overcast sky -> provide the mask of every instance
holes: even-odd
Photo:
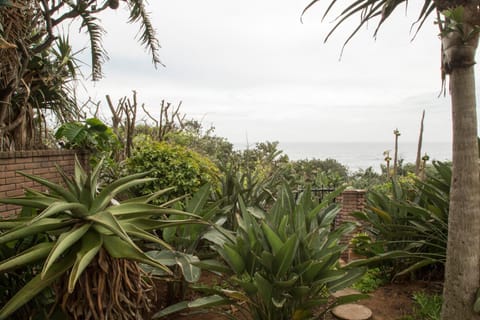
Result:
[[[424,140],[429,141],[451,141],[451,118],[448,98],[438,97],[441,90],[438,31],[431,18],[412,43],[410,27],[415,20],[418,10],[412,2],[406,15],[401,8],[381,30],[376,41],[372,37],[375,26],[362,30],[345,49],[342,59],[338,59],[342,45],[354,26],[355,20],[339,29],[327,43],[322,42],[332,25],[333,16],[324,23],[320,21],[326,2],[309,10],[300,23],[300,14],[309,1],[279,0],[151,0],[148,7],[162,47],[160,55],[165,66],[154,70],[149,56],[135,40],[137,26],[125,24],[127,18],[124,10],[110,11],[101,18],[107,32],[104,43],[111,60],[104,66],[105,78],[96,84],[88,84],[89,93],[105,107],[104,95],[108,93],[116,100],[136,89],[140,101],[144,101],[152,112],[158,112],[160,101],[164,99],[175,104],[183,100],[182,110],[188,117],[201,120],[205,126],[215,125],[217,135],[225,137],[234,142],[278,141],[282,142],[309,141],[345,141],[356,142],[389,141],[393,139],[393,131],[396,127],[401,131],[403,141],[417,141],[421,111],[426,110]],[[89,44],[86,40],[72,35],[77,47]]]

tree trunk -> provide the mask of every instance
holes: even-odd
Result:
[[[473,61],[475,54],[476,42],[472,49],[473,54],[467,64],[461,65],[451,65],[450,76],[450,91],[452,102],[453,141],[453,170],[450,197],[449,220],[449,228],[444,290],[444,301],[442,309],[442,320],[465,319],[471,320],[480,319],[480,315],[474,313],[473,308],[476,292],[480,286],[480,189],[477,140],[477,124],[475,90],[475,83]]]

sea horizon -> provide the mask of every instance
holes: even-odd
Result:
[[[371,167],[376,171],[380,171],[381,164],[384,164],[384,152],[388,150],[392,159],[394,155],[394,142],[280,142],[278,148],[292,160],[317,159],[324,160],[328,158],[336,160],[347,167],[351,173],[361,169],[364,170]],[[423,142],[422,149],[422,156],[426,153],[430,158],[429,163],[434,160],[443,161],[451,161],[452,147],[451,142]],[[398,159],[404,159],[404,163],[414,163],[416,158],[418,142],[405,142],[399,141],[398,154]],[[234,143],[234,148],[238,150],[243,150],[248,147],[253,148],[256,143]]]

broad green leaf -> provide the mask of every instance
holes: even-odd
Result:
[[[234,271],[237,274],[242,274],[245,269],[245,262],[240,254],[232,247],[228,244],[225,244],[224,246],[219,252],[226,261]]]
[[[79,240],[83,237],[90,228],[92,224],[85,224],[66,232],[62,233],[56,241],[54,246],[50,252],[44,264],[41,274],[43,278],[49,269],[56,260]]]
[[[271,229],[269,225],[264,222],[262,222],[261,226],[266,238],[272,249],[273,254],[276,255],[280,250],[283,246],[284,244],[277,234]]]
[[[192,283],[197,282],[200,278],[201,273],[201,269],[194,264],[200,261],[196,256],[188,254],[177,252],[176,261],[179,266],[186,281]]]
[[[103,243],[102,236],[95,231],[89,230],[82,238],[82,242],[80,250],[77,251],[76,255],[76,259],[70,274],[68,282],[68,292],[72,293],[79,277],[89,264],[90,264],[101,248]]]
[[[295,274],[292,274],[288,280],[280,281],[278,280],[273,283],[275,287],[284,288],[290,288],[296,284],[298,279],[299,279],[299,276]]]
[[[202,209],[203,209],[209,197],[210,193],[211,186],[210,184],[206,184],[200,188],[194,195],[193,198],[188,200],[187,203],[185,210],[192,213],[196,214],[200,214]]]
[[[255,281],[255,285],[256,283],[258,289],[258,293],[260,294],[262,301],[267,302],[271,301],[273,291],[273,287],[271,283],[260,274],[260,273],[256,272],[254,276]]]
[[[296,234],[293,234],[285,243],[279,251],[274,257],[274,267],[277,271],[276,274],[276,278],[278,279],[284,276],[288,270],[292,265],[299,242]]]

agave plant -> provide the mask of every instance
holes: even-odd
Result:
[[[344,224],[335,231],[331,231],[333,220],[339,210],[338,206],[328,202],[341,191],[334,192],[319,205],[314,201],[308,187],[296,204],[294,196],[288,187],[284,185],[278,199],[268,212],[261,211],[257,208],[247,208],[240,199],[240,214],[237,218],[239,227],[235,236],[224,232],[224,238],[217,242],[219,254],[227,264],[220,263],[216,260],[202,262],[200,266],[213,271],[220,271],[227,275],[228,288],[199,288],[211,295],[189,302],[181,302],[158,312],[155,317],[160,318],[187,308],[193,310],[214,309],[231,319],[236,317],[217,306],[235,304],[239,310],[247,313],[249,319],[262,320],[312,319],[314,309],[324,306],[324,312],[334,305],[362,298],[365,295],[350,295],[329,304],[329,297],[331,293],[353,284],[365,271],[361,268],[345,269],[338,266],[338,261],[346,246],[339,244],[340,238],[345,234],[355,229],[355,225],[351,223]]]
[[[160,207],[148,203],[169,190],[162,190],[154,194],[124,201],[120,203],[113,198],[122,191],[152,180],[144,177],[149,173],[141,173],[121,178],[99,190],[98,178],[102,160],[90,173],[86,173],[77,160],[73,177],[69,177],[57,166],[65,187],[42,178],[25,173],[20,173],[38,183],[49,191],[43,192],[27,189],[26,196],[18,198],[0,199],[2,203],[12,204],[35,209],[34,213],[31,217],[0,221],[0,229],[8,230],[0,235],[0,244],[7,243],[29,236],[41,235],[44,240],[14,256],[0,262],[0,274],[34,263],[40,263],[41,270],[12,297],[0,310],[0,319],[7,319],[20,307],[48,287],[54,286],[57,294],[57,302],[66,314],[75,319],[138,319],[149,310],[151,304],[149,291],[150,287],[147,275],[140,267],[141,263],[157,268],[167,275],[172,273],[164,263],[145,254],[140,247],[140,242],[153,242],[168,250],[173,248],[150,231],[181,223],[201,222],[196,215],[177,210],[167,208],[168,203]],[[168,220],[167,215],[189,216],[189,219],[180,221]]]

